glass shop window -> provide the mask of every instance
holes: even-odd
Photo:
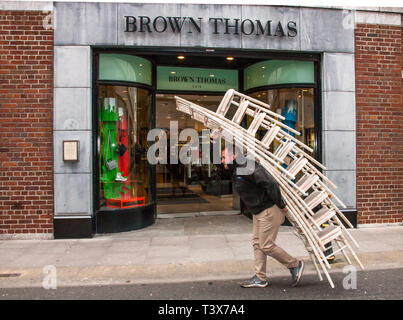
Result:
[[[133,87],[105,85],[99,86],[98,105],[99,122],[98,143],[99,177],[99,209],[104,210],[122,209],[143,206],[150,202],[151,198],[150,179],[149,175],[150,171],[149,164],[147,160],[147,134],[149,130],[149,116],[151,101],[151,96],[149,90]]]
[[[273,89],[260,91],[250,94],[253,97],[267,104],[271,105],[273,111],[285,117],[284,124],[301,133],[300,136],[296,135],[292,132],[289,133],[314,150],[315,150],[315,132],[314,109],[314,88],[286,88],[284,89]],[[257,134],[259,139],[263,138],[264,132],[258,132]],[[247,120],[247,125],[249,125],[252,119],[248,115]],[[276,143],[273,143],[273,149],[276,148]]]

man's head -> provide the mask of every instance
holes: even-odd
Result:
[[[222,152],[221,158],[221,162],[224,166],[225,169],[233,171],[236,170],[236,175],[250,175],[255,169],[255,164],[254,157],[244,156],[242,152],[242,147],[232,145],[228,145],[230,146],[226,146]],[[236,167],[235,163],[238,165]]]
[[[236,160],[240,155],[242,156],[240,149],[237,146],[231,145],[227,146],[222,150],[221,160],[222,165],[223,164],[225,169],[230,169],[230,168],[234,163]]]

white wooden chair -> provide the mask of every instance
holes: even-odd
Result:
[[[342,220],[351,228],[353,227],[341,212],[331,199],[335,199],[341,206],[346,207],[327,186],[337,187],[315,167],[326,169],[323,165],[308,154],[313,150],[288,133],[291,132],[299,136],[299,132],[284,125],[280,120],[285,120],[282,116],[271,111],[270,106],[258,100],[230,89],[226,93],[219,105],[216,112],[211,111],[179,97],[175,97],[178,110],[188,114],[193,118],[220,135],[230,134],[238,145],[247,150],[278,182],[288,209],[287,216],[304,244],[316,269],[319,279],[322,280],[321,270],[326,276],[330,285],[334,288],[334,284],[327,270],[330,266],[324,253],[327,244],[335,242],[339,249],[332,254],[341,252],[349,264],[352,264],[345,250],[349,250],[363,270],[363,266],[347,240],[346,235],[351,239],[354,244],[358,245],[341,221]],[[243,119],[247,115],[253,118],[248,128],[244,128],[240,125]],[[261,140],[255,137],[259,128],[267,131]],[[230,120],[227,116],[230,108],[237,108]],[[274,152],[269,151],[274,141],[279,145]],[[288,166],[284,167],[286,159],[290,160]]]

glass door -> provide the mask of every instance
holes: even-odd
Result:
[[[175,94],[156,94],[156,127],[165,130],[167,139],[167,164],[156,164],[156,190],[157,214],[172,213],[182,213],[216,211],[232,211],[237,205],[234,201],[232,193],[232,184],[229,172],[225,170],[221,164],[206,163],[202,157],[202,150],[210,150],[211,159],[213,151],[208,137],[203,137],[203,129],[208,130],[202,123],[191,119],[189,115],[176,110]],[[186,129],[193,129],[199,139],[198,146],[192,149],[193,158],[187,165],[178,160],[178,164],[171,163],[169,150],[173,150],[178,146],[178,153],[190,140],[190,136],[185,140],[178,139],[177,146],[170,146],[170,138],[174,131],[176,125],[178,129],[178,137]],[[215,111],[221,100],[223,95],[177,95],[183,98],[211,110]],[[208,145],[203,147],[203,143]]]

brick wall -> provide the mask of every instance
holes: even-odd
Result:
[[[403,41],[402,28],[398,26],[384,26],[361,24],[356,26],[355,34],[356,64],[356,96],[357,142],[357,200],[358,224],[375,223],[401,223],[403,219],[403,146],[402,115],[403,97],[402,74],[402,47]]]
[[[43,27],[42,22],[46,14],[34,11],[0,11],[0,169],[0,235],[4,234],[53,233],[53,113],[53,30],[47,30]]]

